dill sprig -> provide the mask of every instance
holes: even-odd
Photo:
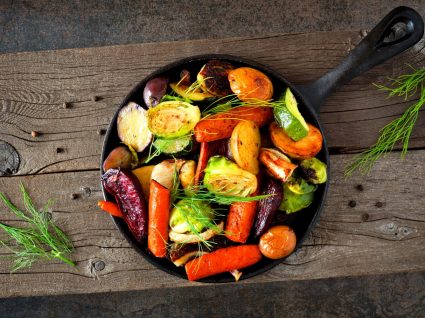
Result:
[[[0,240],[0,243],[10,250],[15,258],[12,273],[24,268],[31,267],[33,263],[40,259],[50,260],[54,259],[58,259],[73,267],[77,265],[65,256],[69,254],[73,251],[73,246],[71,241],[63,231],[59,227],[55,225],[48,210],[53,201],[49,200],[42,210],[40,211],[35,207],[28,193],[21,183],[20,189],[23,199],[26,212],[19,209],[2,193],[0,193],[0,198],[9,209],[13,213],[21,220],[26,222],[27,227],[13,227],[0,222],[0,228],[4,230],[9,237],[7,240]]]
[[[227,95],[216,100],[210,104],[203,110],[202,115],[203,119],[210,117],[209,116],[228,111],[228,110],[246,106],[253,107],[266,107],[279,108],[286,107],[283,99],[275,100],[276,101],[270,100],[266,101],[257,99],[251,99],[246,101],[242,101],[238,98],[236,94],[230,94],[232,95]]]
[[[402,97],[406,100],[416,95],[419,90],[420,94],[418,100],[413,104],[398,118],[394,120],[381,129],[379,137],[375,144],[365,151],[354,157],[352,161],[347,166],[345,172],[345,176],[350,176],[355,170],[359,170],[363,174],[369,173],[376,161],[389,152],[392,151],[396,143],[401,142],[403,146],[402,147],[401,157],[403,160],[408,150],[408,148],[411,134],[418,117],[419,111],[425,103],[425,68],[416,69],[409,65],[413,72],[409,74],[402,75],[394,79],[390,78],[391,84],[388,86],[373,84],[380,90],[389,92],[389,97],[396,96]]]
[[[202,184],[198,186],[193,186],[185,190],[179,189],[178,188],[174,194],[174,199],[182,199],[189,198],[194,201],[202,201],[216,203],[222,205],[230,205],[236,202],[245,202],[258,201],[266,198],[271,195],[261,195],[245,197],[228,195],[225,195],[208,191]],[[191,193],[188,197],[187,193]]]

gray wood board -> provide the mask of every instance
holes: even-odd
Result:
[[[245,57],[268,65],[295,83],[302,84],[310,82],[337,65],[362,37],[361,32],[342,31],[292,34],[253,38],[238,38],[219,40],[203,40],[118,46],[41,52],[6,54],[0,56],[0,139],[12,144],[21,156],[20,175],[41,173],[85,170],[98,168],[103,137],[96,132],[107,127],[120,102],[135,84],[151,72],[168,63],[184,57],[206,53],[224,53]],[[424,58],[423,41],[410,50],[361,76],[332,96],[321,110],[321,118],[332,153],[351,153],[370,146],[376,138],[380,128],[403,112],[410,103],[400,98],[387,99],[386,94],[373,87],[372,82],[385,83],[388,76],[394,77],[407,71],[406,63],[422,66]],[[424,148],[425,130],[415,128],[411,141],[411,148]],[[417,126],[425,125],[425,117],[421,114]],[[31,138],[31,130],[42,133],[39,137]],[[64,101],[71,104],[70,108],[63,108]],[[93,96],[100,96],[101,100],[93,101]]]
[[[371,175],[367,177],[355,176],[347,180],[342,173],[344,166],[353,155],[332,155],[332,179],[325,209],[318,224],[300,249],[282,264],[263,274],[239,283],[245,284],[351,276],[420,271],[425,270],[425,201],[423,180],[425,176],[423,161],[425,150],[411,151],[403,162],[395,152],[379,162]],[[71,294],[197,286],[202,284],[188,282],[165,273],[153,267],[132,249],[116,228],[108,215],[98,210],[96,203],[101,197],[98,171],[71,172],[0,178],[0,191],[5,192],[19,205],[18,185],[22,182],[27,187],[37,205],[42,205],[49,198],[54,198],[53,213],[54,220],[69,234],[77,248],[72,257],[79,266],[73,268],[58,262],[38,263],[30,270],[9,275],[10,259],[0,258],[0,282],[2,286],[0,297]],[[2,205],[0,218],[3,222],[17,224]],[[107,266],[98,272],[93,267],[93,263],[100,260]],[[72,200],[71,193],[78,193],[80,198]],[[350,200],[356,200],[355,208],[348,205]],[[358,184],[363,184],[364,192],[356,189]],[[2,254],[7,254],[7,250],[1,249]]]

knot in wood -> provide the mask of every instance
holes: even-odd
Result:
[[[18,171],[20,163],[20,157],[16,149],[11,145],[3,141],[0,141],[0,176],[10,175],[14,174]]]
[[[98,271],[102,271],[105,267],[105,263],[102,261],[94,261],[96,262],[92,262],[94,263],[92,264],[95,270]]]

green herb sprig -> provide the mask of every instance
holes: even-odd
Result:
[[[47,260],[58,259],[67,264],[73,266],[77,265],[65,256],[69,254],[73,251],[73,246],[71,241],[63,231],[59,227],[55,225],[48,211],[49,206],[53,203],[50,199],[41,211],[35,207],[28,193],[21,183],[20,189],[26,211],[19,210],[3,193],[0,193],[0,198],[9,209],[13,213],[21,220],[26,222],[27,227],[14,227],[1,223],[0,226],[10,238],[6,240],[0,240],[0,243],[10,250],[14,259],[14,264],[12,270],[14,272],[24,268],[30,267],[38,260],[43,259]]]
[[[383,156],[392,151],[396,143],[401,142],[403,146],[401,154],[403,160],[408,150],[409,143],[411,134],[417,119],[420,110],[425,103],[425,68],[421,68],[417,69],[409,65],[413,72],[409,74],[402,75],[394,79],[389,78],[391,82],[389,86],[373,84],[380,90],[388,92],[390,97],[397,96],[402,97],[406,100],[416,95],[419,90],[420,94],[418,100],[405,111],[402,116],[394,120],[381,129],[379,137],[375,144],[365,151],[354,157],[352,161],[346,166],[345,172],[345,176],[350,176],[354,171],[358,170],[363,174],[368,174],[376,162]]]

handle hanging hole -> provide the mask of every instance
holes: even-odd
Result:
[[[398,20],[394,21],[389,29],[385,34],[382,43],[382,45],[390,45],[398,43],[406,39],[412,34],[414,30],[414,26],[412,21],[410,20]]]

